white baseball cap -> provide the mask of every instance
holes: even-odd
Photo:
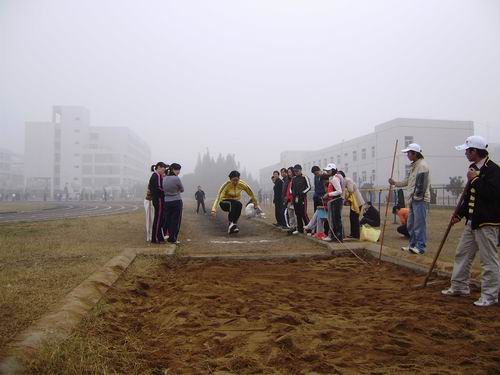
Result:
[[[337,170],[336,164],[332,163],[330,163],[323,169],[326,171]]]
[[[485,138],[481,136],[471,136],[466,139],[466,140],[464,144],[456,146],[455,147],[456,150],[464,150],[470,148],[474,148],[482,150],[486,150],[488,146],[487,142]]]
[[[417,153],[422,153],[422,149],[419,144],[414,143],[410,143],[405,149],[401,150],[401,152],[406,153],[410,151],[419,152]]]

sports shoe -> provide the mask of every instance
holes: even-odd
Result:
[[[291,233],[294,235],[300,234],[299,233],[299,231],[297,230],[295,230]]]
[[[420,255],[425,253],[424,252],[423,250],[420,250],[415,247],[410,247],[409,250],[410,253],[416,254]]]
[[[323,241],[329,242],[333,242],[333,239],[330,237],[328,236],[324,238]]]
[[[231,234],[238,233],[239,231],[239,230],[238,226],[234,223],[232,223],[229,228],[229,234]]]
[[[450,288],[443,290],[441,292],[442,295],[451,296],[464,296],[462,297],[470,296],[470,292],[463,291],[459,291],[453,290],[450,286]]]
[[[492,306],[498,303],[498,301],[488,301],[484,299],[481,296],[481,298],[473,303],[475,306],[484,307]]]
[[[405,246],[401,247],[401,250],[405,252],[409,252],[409,248],[410,249],[408,246]]]
[[[234,227],[237,225],[235,224],[231,222],[230,221],[228,228],[228,234],[232,234],[234,230]]]
[[[289,228],[287,233],[288,235],[292,235],[296,230],[296,228]]]

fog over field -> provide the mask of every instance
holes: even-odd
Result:
[[[153,160],[179,161],[188,173],[193,171],[199,153],[234,154],[240,163],[255,175],[260,167],[277,162],[281,151],[288,149],[316,149],[371,132],[374,126],[397,117],[431,118],[474,121],[477,131],[493,141],[500,142],[500,2],[496,0],[388,0],[370,1],[336,0],[314,1],[269,0],[255,1],[218,0],[211,1],[49,0],[0,0],[0,147],[24,153],[24,122],[29,121],[51,121],[52,105],[79,105],[89,109],[91,126],[127,126],[150,145]]]

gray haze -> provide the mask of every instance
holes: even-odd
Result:
[[[500,141],[500,0],[439,0],[253,1],[160,1],[88,0],[82,1],[0,0],[0,146],[23,152],[24,121],[50,121],[52,105],[81,105],[90,109],[92,126],[128,126],[150,144],[155,160],[178,161],[192,172],[198,151],[209,149],[211,153],[235,153],[238,160],[252,172],[279,160],[279,152],[285,149],[315,149],[371,132],[374,125],[398,117],[474,120],[479,131],[493,141]]]

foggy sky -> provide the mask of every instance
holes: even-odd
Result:
[[[440,0],[292,1],[183,0],[169,1],[82,0],[78,1],[0,0],[0,146],[23,153],[25,121],[50,121],[52,105],[81,105],[90,109],[92,126],[129,126],[151,145],[154,161],[180,162],[186,172],[193,169],[197,154],[209,149],[211,153],[235,153],[238,160],[252,172],[279,160],[279,152],[286,149],[317,149],[373,131],[375,125],[399,117],[473,120],[481,133],[493,141],[500,141],[500,0]]]

